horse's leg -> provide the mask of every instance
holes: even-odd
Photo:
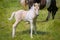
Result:
[[[56,0],[52,0],[51,9],[52,7],[52,18],[53,20],[56,13],[58,10],[57,6],[56,5]]]
[[[27,6],[27,5],[26,1],[24,5],[24,10],[26,10]]]
[[[31,7],[31,3],[28,3],[29,10]]]
[[[13,24],[12,32],[12,36],[14,39],[16,27],[19,22],[19,20],[15,20],[17,21]]]
[[[26,4],[27,6],[26,1],[27,0],[20,0],[20,2],[22,6],[24,9],[25,11],[26,9]]]
[[[31,38],[33,38],[32,33],[33,35],[33,20],[30,20],[30,21],[31,33],[30,34]]]
[[[52,14],[52,19],[54,19],[56,12],[57,11],[53,11]]]
[[[52,18],[53,20],[55,16],[58,9],[57,6],[54,10],[53,8],[52,14]]]
[[[29,9],[32,7],[33,3],[34,0],[28,0],[28,5]]]
[[[46,19],[47,22],[50,17],[50,13],[52,12],[48,11],[48,15]]]

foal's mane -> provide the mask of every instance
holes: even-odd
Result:
[[[30,10],[33,9],[34,9],[34,4],[30,9]]]

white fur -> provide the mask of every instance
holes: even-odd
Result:
[[[30,35],[32,39],[33,38],[32,33],[33,33],[32,29],[33,31],[33,24],[34,18],[38,15],[39,5],[36,3],[35,7],[34,4],[29,11],[22,10],[18,10],[18,11],[12,13],[11,18],[10,16],[9,20],[13,19],[13,17],[15,17],[15,21],[16,20],[14,24],[13,23],[12,33],[12,37],[16,36],[15,35],[15,30],[18,23],[22,20],[29,21],[30,23],[31,31]]]

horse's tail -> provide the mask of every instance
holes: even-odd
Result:
[[[8,20],[12,20],[15,14],[15,12],[13,12],[11,16]]]

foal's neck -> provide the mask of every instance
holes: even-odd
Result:
[[[35,15],[38,15],[38,11],[40,11],[38,9],[34,9],[34,6],[32,6],[30,10],[30,12],[34,12]]]
[[[34,11],[34,7],[33,5],[29,11]]]

